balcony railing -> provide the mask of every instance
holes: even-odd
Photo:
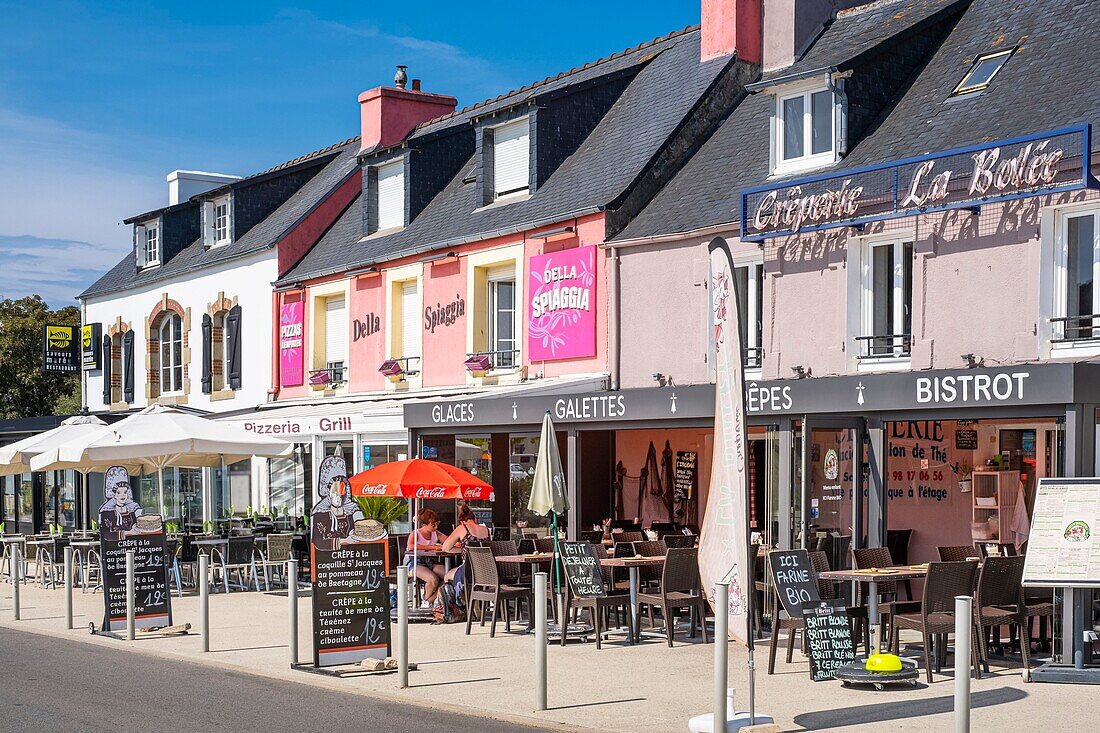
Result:
[[[757,369],[762,367],[762,359],[764,352],[762,347],[745,347],[744,352],[744,367],[748,369]]]
[[[1100,314],[1088,314],[1082,315],[1050,318],[1049,322],[1056,327],[1061,324],[1062,337],[1050,339],[1052,343],[1069,343],[1087,341],[1100,339]]]
[[[345,367],[342,365],[309,371],[309,384],[316,389],[341,386],[345,380]]]
[[[911,352],[911,334],[885,334],[883,335],[874,335],[858,336],[854,339],[860,344],[860,352],[857,358],[863,360],[871,359],[900,358],[909,357]]]

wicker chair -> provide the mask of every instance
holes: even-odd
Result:
[[[877,588],[880,598],[886,598],[879,601],[879,612],[889,617],[896,613],[914,613],[919,612],[921,602],[912,600],[901,602],[897,599],[898,583],[894,581],[878,581]],[[853,548],[852,553],[857,569],[880,568],[894,567],[894,564],[889,549],[885,547]],[[857,584],[858,594],[855,605],[860,606],[866,605],[865,594],[868,588],[863,584]],[[884,624],[885,629],[891,628],[887,620]]]
[[[696,546],[698,539],[695,535],[675,534],[668,534],[661,537],[661,540],[664,544],[666,548],[691,548]]]
[[[955,631],[955,596],[972,594],[978,564],[974,562],[930,562],[925,582],[921,609],[918,614],[901,613],[893,615],[891,622],[893,652],[897,654],[899,647],[899,630],[906,629],[918,631],[923,635],[923,652],[928,684],[933,682],[931,654],[933,636],[945,637]],[[979,642],[977,623],[971,622],[972,643],[976,649]],[[979,655],[974,654],[974,670],[979,680],[981,675]],[[936,671],[941,670],[941,661],[937,654]]]
[[[543,553],[552,553],[555,549],[555,541],[553,537],[539,537],[534,539],[535,548],[536,552]]]
[[[642,541],[633,543],[635,556],[639,554],[648,557],[660,557],[666,555],[667,549],[662,541]],[[639,570],[639,587],[654,586],[661,582],[663,573],[661,566],[641,566]]]
[[[610,626],[610,616],[613,611],[616,617],[616,624],[620,624],[620,614],[626,617],[628,629],[628,644],[635,644],[636,634],[629,593],[625,590],[617,590],[610,587],[606,568],[600,565],[604,596],[588,598],[574,596],[568,579],[564,584],[567,614],[574,617],[578,612],[588,610],[595,632],[596,648],[601,649],[603,631]],[[606,552],[602,545],[594,545],[597,558],[606,557]],[[564,647],[567,638],[563,635],[561,642]]]
[[[638,531],[624,531],[612,533],[611,538],[615,544],[622,543],[636,542],[646,540],[646,538],[642,532]]]
[[[995,629],[1003,625],[1014,626],[1020,628],[1020,648],[1025,669],[1029,666],[1030,639],[1026,606],[1023,596],[1022,581],[1025,557],[1019,555],[1008,557],[987,557],[979,571],[974,611],[975,619],[981,638],[980,654],[984,670],[989,671],[987,629]]]
[[[820,574],[831,570],[827,552],[823,551],[810,551],[808,554],[811,566],[815,576],[818,593],[821,600],[834,600],[838,598],[835,582],[822,579]],[[868,618],[866,605],[847,608],[853,638],[853,642],[856,646],[861,638],[864,643],[865,649],[870,650],[870,639]],[[789,641],[788,657],[787,661],[790,662],[793,654],[793,630]]]
[[[587,530],[579,533],[580,539],[591,544],[601,544],[603,537],[603,530]]]
[[[1029,633],[1032,619],[1038,619],[1038,637],[1037,642],[1041,648],[1048,649],[1050,645],[1050,628],[1053,624],[1055,612],[1053,589],[1049,588],[1026,588],[1024,592],[1025,612],[1027,617]]]
[[[533,589],[529,586],[518,586],[501,583],[495,558],[490,547],[469,547],[466,552],[467,569],[472,572],[466,580],[468,588],[468,599],[466,634],[470,635],[475,605],[479,603],[479,613],[480,625],[484,625],[486,603],[492,603],[492,617],[489,636],[494,638],[497,620],[500,613],[500,604],[514,601],[527,600],[529,609],[533,609],[534,602]],[[506,632],[510,632],[510,617],[506,610],[504,616]]]
[[[961,562],[978,558],[979,554],[973,545],[953,545],[951,546],[938,546],[937,549],[939,560],[945,562]]]
[[[265,591],[270,589],[270,578],[268,568],[275,570],[285,581],[287,564],[291,557],[293,534],[289,533],[274,533],[266,535],[264,542],[265,546],[258,549],[259,566],[263,574]]]
[[[887,530],[886,546],[894,563],[900,565],[909,565],[909,547],[913,533],[913,529],[903,529]],[[904,587],[906,594],[906,600],[913,601],[912,580],[906,579],[898,582],[900,587]]]
[[[673,647],[674,623],[674,610],[686,608],[691,611],[688,637],[694,638],[697,619],[702,629],[704,643],[708,642],[705,620],[707,601],[701,590],[701,583],[698,565],[698,551],[694,548],[673,548],[668,551],[662,572],[661,585],[659,593],[639,593],[638,598],[640,612],[648,609],[651,627],[654,623],[654,608],[661,608],[665,626],[668,645]]]

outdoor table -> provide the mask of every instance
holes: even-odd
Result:
[[[530,564],[532,588],[534,591],[536,575],[542,565],[551,564],[554,559],[554,554],[550,552],[516,555],[499,555],[494,558],[497,563],[525,563]],[[534,608],[531,609],[528,628],[525,633],[529,633],[533,631],[534,627]]]
[[[864,583],[868,583],[868,618],[871,640],[871,654],[879,652],[879,640],[878,627],[881,620],[878,610],[878,599],[877,584],[881,581],[891,581],[921,579],[927,575],[928,565],[893,566],[886,568],[875,568],[856,570],[824,571],[818,574],[822,580]]]
[[[645,566],[663,566],[666,558],[662,556],[656,556],[600,559],[600,565],[606,567],[627,567],[629,575],[629,591],[632,617],[634,621],[635,635],[636,640],[640,641],[642,634],[639,624],[639,607],[638,603],[639,583],[639,568]],[[655,635],[663,638],[665,634]],[[669,623],[668,618],[665,623]]]
[[[84,539],[71,541],[69,546],[73,547],[74,557],[74,565],[78,568],[81,575],[81,580],[82,592],[86,592],[87,588],[87,578],[91,568],[85,566],[86,561],[90,563],[90,552],[87,553],[87,560],[85,556],[86,551],[93,549],[99,546],[99,540]],[[93,590],[101,586],[97,585]]]

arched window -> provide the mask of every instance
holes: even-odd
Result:
[[[162,319],[159,330],[160,364],[160,393],[178,392],[183,390],[183,337],[182,320],[178,314],[169,311]]]

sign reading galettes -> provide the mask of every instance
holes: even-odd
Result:
[[[885,219],[964,208],[1031,195],[1084,188],[1089,185],[1090,127],[1085,125],[958,149],[867,167],[769,185],[744,191],[741,203],[742,240],[754,241],[764,238],[859,224]]]

